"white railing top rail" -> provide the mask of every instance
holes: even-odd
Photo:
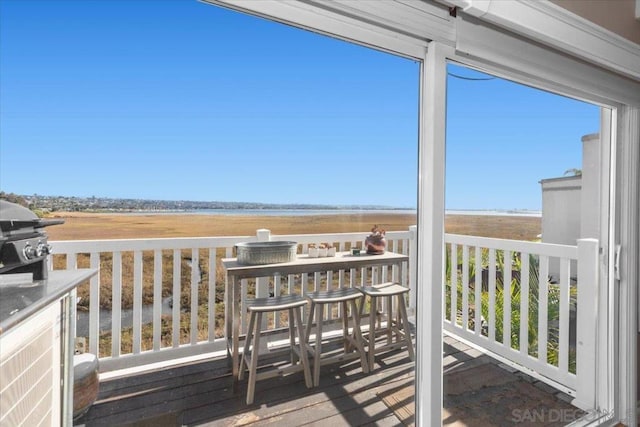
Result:
[[[577,246],[566,245],[538,242],[534,242],[504,239],[490,238],[475,236],[452,234],[445,234],[445,243],[450,243],[471,246],[477,246],[489,249],[506,250],[527,253],[545,255],[551,257],[566,258],[576,260],[578,255]]]
[[[158,238],[122,239],[76,240],[59,240],[50,242],[56,254],[122,251],[139,250],[174,249],[188,249],[218,247],[231,247],[238,243],[258,240],[256,235],[250,236],[193,237],[186,238],[180,237]],[[300,244],[322,242],[361,242],[366,238],[367,232],[350,232],[345,233],[299,234],[288,234],[284,235],[271,234],[271,240],[292,240]],[[386,233],[387,240],[407,239],[411,238],[411,231],[391,231]]]
[[[152,238],[128,239],[75,240],[63,241],[50,241],[55,254],[70,253],[80,253],[140,250],[173,249],[188,249],[232,246],[236,243],[256,240],[256,236],[233,236],[229,237],[204,237],[182,238]]]

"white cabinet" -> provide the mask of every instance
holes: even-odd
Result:
[[[50,271],[48,279],[18,286],[0,288],[0,427],[33,426],[73,426],[73,351],[75,336],[75,307],[76,287],[98,273],[95,269]]]
[[[62,312],[62,301],[58,300],[1,336],[0,348],[0,426],[56,426],[61,424],[62,392],[62,366],[61,359],[63,343]]]

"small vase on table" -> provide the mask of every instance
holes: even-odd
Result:
[[[377,255],[385,253],[386,249],[386,245],[385,230],[376,225],[372,228],[372,232],[365,240],[365,246],[367,254],[373,254]]]

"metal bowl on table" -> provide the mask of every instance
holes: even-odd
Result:
[[[237,258],[239,264],[248,265],[259,265],[290,262],[296,259],[297,246],[297,242],[289,241],[269,241],[265,242],[245,242],[236,244]]]

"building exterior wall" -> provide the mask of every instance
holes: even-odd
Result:
[[[640,21],[636,19],[636,0],[549,0],[553,3],[621,36],[637,44],[640,44]]]
[[[601,228],[600,207],[602,200],[600,188],[602,180],[601,163],[601,147],[599,134],[590,134],[582,137],[582,168],[581,183],[582,187],[581,208],[581,216],[580,233],[578,238],[588,238],[601,239],[602,234],[600,228]]]
[[[542,241],[545,243],[550,243],[570,245],[576,245],[580,234],[581,220],[581,198],[582,180],[580,176],[546,179],[541,181],[542,189]]]
[[[599,133],[582,136],[582,163],[581,174],[576,176],[546,179],[540,181],[542,189],[542,242],[570,245],[576,245],[578,239],[587,238],[600,239],[601,235],[600,225],[601,181],[601,162],[600,151],[601,147]],[[559,270],[559,263],[551,261],[549,266],[551,277],[557,277]],[[574,262],[571,267],[574,274],[576,266]]]
[[[580,235],[581,229],[581,214],[582,208],[581,204],[582,182],[582,176],[572,176],[568,177],[547,179],[541,181],[542,191],[542,242],[575,246]],[[560,265],[558,259],[552,257],[549,261],[549,278],[553,283],[560,278]],[[571,261],[571,277],[575,277],[577,273],[577,262]]]

